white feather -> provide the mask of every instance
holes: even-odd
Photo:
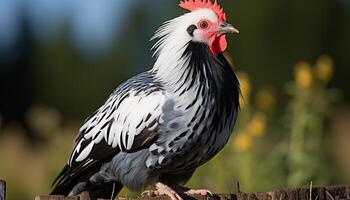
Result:
[[[207,19],[213,22],[217,22],[218,18],[214,11],[210,9],[198,9],[198,10],[188,13],[174,19],[170,20],[166,22],[156,31],[154,36],[150,39],[152,40],[159,39],[152,48],[154,52],[153,56],[156,56],[156,61],[153,67],[153,69],[157,74],[158,77],[168,83],[173,84],[179,80],[185,69],[184,68],[189,63],[188,58],[183,58],[184,51],[186,50],[187,44],[191,41],[195,41],[199,42],[201,38],[192,37],[187,33],[187,29],[190,25],[195,24],[195,25],[202,19]]]
[[[82,126],[81,132],[89,130],[78,143],[71,157],[70,162],[71,164],[73,156],[76,156],[76,162],[84,161],[88,157],[92,150],[94,145],[104,140],[113,148],[119,147],[120,151],[124,149],[129,150],[133,147],[134,140],[146,127],[150,130],[154,130],[162,120],[160,117],[162,112],[162,107],[166,99],[175,99],[176,95],[176,101],[189,102],[193,102],[195,92],[198,90],[198,85],[190,89],[186,95],[179,96],[178,94],[157,92],[147,95],[141,92],[136,95],[135,91],[129,91],[129,96],[123,100],[115,111],[111,108],[117,105],[121,97],[112,95],[105,105],[101,107],[97,113]],[[181,85],[182,89],[188,89],[182,77],[183,73],[187,71],[186,67],[189,63],[189,57],[182,57],[190,41],[201,41],[201,38],[195,33],[195,37],[190,36],[187,32],[187,28],[192,24],[196,24],[202,19],[207,19],[213,22],[218,20],[217,15],[210,9],[198,9],[198,10],[188,13],[164,23],[156,32],[151,40],[159,39],[152,47],[156,60],[154,65],[152,71],[160,81],[167,84],[167,88],[171,90],[172,86]],[[85,148],[81,148],[82,140],[95,138]],[[182,106],[175,108],[182,111],[185,110],[186,104],[177,104]],[[204,104],[202,102],[197,102],[192,109],[195,109]],[[192,115],[187,115],[182,120],[187,122]],[[158,122],[151,127],[148,126],[155,120]],[[112,121],[111,125],[103,126],[110,121]],[[107,133],[108,126],[110,126],[110,132]],[[150,113],[150,119],[145,120]],[[103,110],[108,107],[107,111]],[[203,101],[203,99],[198,100]]]
[[[79,155],[76,159],[76,160],[74,161],[79,162],[87,158],[90,153],[92,148],[94,144],[94,142],[90,142],[92,143],[88,143],[90,144],[84,148],[84,149]]]

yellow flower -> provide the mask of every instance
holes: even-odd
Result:
[[[257,137],[261,136],[265,133],[266,127],[266,116],[262,113],[256,113],[253,117],[249,123],[247,127],[247,131],[252,135]]]
[[[333,76],[333,63],[332,59],[328,56],[321,56],[318,60],[315,67],[314,72],[316,77],[320,80],[325,81],[329,81]]]
[[[234,144],[233,142],[234,147],[237,151],[242,152],[246,151],[251,147],[252,143],[251,137],[247,134],[243,133],[239,133],[239,134],[234,140]]]
[[[240,83],[240,86],[242,95],[240,97],[240,103],[242,108],[244,108],[249,101],[249,99],[251,88],[249,77],[249,76],[246,72],[240,71],[238,73],[237,71],[237,76]]]
[[[311,66],[308,63],[304,62],[300,62],[296,64],[295,69],[295,79],[298,86],[305,89],[310,88],[313,83],[313,75],[311,70]]]
[[[265,88],[260,89],[257,94],[255,99],[255,103],[259,109],[266,111],[272,111],[276,105],[276,100],[272,90],[269,88],[265,87]]]

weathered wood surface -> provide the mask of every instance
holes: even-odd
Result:
[[[186,200],[350,200],[350,185],[341,185],[337,186],[322,187],[308,188],[299,188],[279,189],[272,191],[268,192],[252,193],[247,193],[241,192],[234,194],[217,194],[213,196],[188,196],[183,198]],[[75,197],[66,198],[63,196],[50,196],[46,195],[36,197],[35,200],[91,200],[87,192]],[[169,197],[141,197],[136,200],[169,200]],[[132,198],[118,197],[117,200],[133,200]]]
[[[35,197],[35,200],[91,200],[88,193],[86,192],[84,192],[78,196],[70,197],[65,197],[61,195],[42,195]]]
[[[0,200],[5,200],[6,196],[6,182],[2,180],[0,180]]]

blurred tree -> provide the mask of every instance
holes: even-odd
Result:
[[[32,69],[33,71],[33,56],[32,52],[34,47],[31,32],[28,27],[28,22],[22,13],[19,17],[21,23],[19,24],[20,32],[16,41],[6,48],[0,48],[0,90],[1,94],[0,103],[0,110],[3,120],[3,126],[7,126],[11,123],[16,122],[20,123],[25,130],[24,132],[32,142],[40,137],[31,129],[26,120],[26,115],[27,111],[32,105],[34,101],[35,90]]]

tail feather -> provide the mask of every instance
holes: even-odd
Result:
[[[54,180],[51,185],[51,187],[53,187],[58,184],[64,175],[68,172],[70,167],[68,167],[70,166],[66,164],[64,168],[60,171],[58,175]]]
[[[87,159],[81,162],[76,162],[71,165],[66,164],[52,184],[53,188],[51,194],[63,195],[68,196],[74,188],[79,184],[79,191],[89,191],[92,196],[101,197],[96,195],[101,195],[105,193],[107,194],[110,189],[110,193],[114,186],[115,193],[116,195],[120,191],[123,186],[118,182],[106,182],[100,184],[102,185],[96,184],[91,184],[89,180],[91,176],[97,173],[101,168],[104,163],[109,160],[116,154],[112,153],[105,157],[103,161],[101,160]]]
[[[94,161],[90,160],[90,162],[81,163],[77,166],[71,167],[67,165],[63,168],[57,177],[53,182],[53,189],[51,193],[53,195],[66,195],[64,196],[70,195],[74,188],[73,196],[83,191],[88,191],[92,197],[102,197],[107,195],[110,198],[112,194],[113,187],[116,194],[120,191],[123,186],[119,183],[115,182],[108,183],[94,184],[90,183],[89,178],[98,172],[101,166],[101,163]],[[79,183],[79,189],[75,188]]]
[[[71,169],[69,165],[66,165],[55,179],[52,184],[53,189],[51,193],[49,194],[54,195],[63,195],[67,196],[73,188],[77,183],[74,181],[78,179],[77,175],[75,176],[71,176],[69,175],[72,170]]]

